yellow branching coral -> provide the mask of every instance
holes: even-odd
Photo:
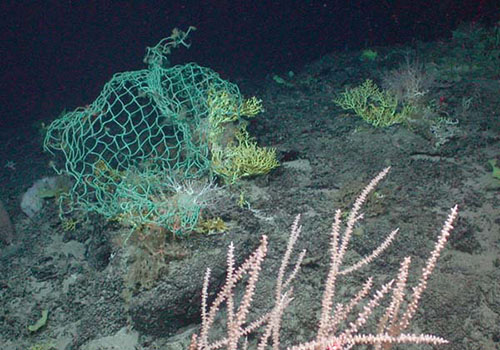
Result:
[[[240,104],[238,97],[230,94],[226,91],[216,91],[212,89],[208,91],[207,103],[209,115],[208,116],[210,121],[213,126],[218,126],[221,124],[235,121],[239,118],[238,109]]]
[[[212,162],[214,172],[221,176],[228,183],[232,184],[242,177],[265,174],[277,167],[279,163],[276,157],[276,149],[270,148],[259,147],[255,141],[249,135],[243,127],[236,136],[237,140],[237,145],[230,145],[223,149],[216,150],[212,152]]]
[[[212,89],[208,91],[207,102],[209,114],[208,115],[208,119],[210,126],[210,138],[212,143],[217,143],[216,137],[224,132],[224,128],[229,124],[239,122],[242,116],[248,117],[252,117],[263,111],[262,101],[254,97],[249,99],[243,100],[238,96],[229,94],[227,91],[217,91]]]
[[[240,114],[247,117],[251,117],[255,115],[264,111],[262,104],[262,100],[257,99],[255,96],[248,99],[244,100],[241,106],[240,110]]]
[[[75,231],[77,225],[80,221],[77,219],[71,218],[67,218],[69,219],[65,219],[61,220],[61,225],[63,229],[63,230],[68,232],[71,231]]]
[[[262,101],[254,97],[244,100],[225,91],[209,90],[207,101],[209,109],[208,119],[209,127],[208,137],[211,150],[212,169],[228,183],[234,183],[242,177],[263,174],[268,172],[279,165],[275,149],[259,147],[256,142],[246,131],[245,122],[241,117],[252,117],[263,111]]]
[[[198,222],[198,225],[196,229],[196,232],[204,234],[211,235],[215,234],[222,233],[228,230],[228,227],[221,217],[217,217],[216,218],[204,219]]]
[[[209,125],[208,137],[209,143],[212,150],[223,147],[234,139],[234,125],[240,121],[240,115],[238,112],[241,102],[239,97],[228,93],[227,91],[217,91],[212,89],[208,91],[207,103],[208,105],[208,127]]]
[[[407,120],[410,115],[414,110],[413,106],[405,104],[400,108],[398,99],[390,93],[386,91],[381,91],[371,80],[367,79],[361,86],[343,92],[339,97],[334,100],[334,103],[345,109],[351,109],[364,120],[376,127],[386,127]]]

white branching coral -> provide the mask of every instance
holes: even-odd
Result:
[[[440,337],[428,334],[418,334],[406,333],[417,310],[423,292],[452,230],[458,211],[457,206],[452,208],[416,285],[407,296],[407,284],[411,258],[407,257],[403,259],[396,277],[374,290],[373,278],[369,277],[360,289],[349,302],[343,304],[335,300],[338,280],[342,277],[360,269],[369,264],[381,254],[392,242],[398,231],[392,231],[382,243],[369,254],[347,268],[344,259],[355,225],[364,217],[360,210],[368,196],[389,171],[387,167],[373,179],[365,188],[355,202],[344,225],[342,221],[342,213],[337,210],[332,227],[330,242],[330,264],[323,294],[321,313],[315,338],[310,341],[291,346],[288,350],[346,350],[358,345],[369,344],[379,350],[388,350],[395,344],[407,343],[418,344],[444,344],[448,341]],[[252,333],[258,332],[258,341],[257,350],[263,350],[269,345],[275,350],[280,349],[280,331],[283,314],[292,300],[293,290],[291,283],[299,270],[305,251],[299,254],[294,267],[289,268],[292,252],[301,230],[298,215],[292,226],[291,233],[276,281],[274,304],[272,310],[247,324],[247,317],[250,312],[262,263],[267,253],[268,239],[263,235],[259,246],[244,262],[240,267],[235,267],[234,246],[230,245],[227,257],[227,275],[225,283],[212,303],[208,306],[208,283],[211,271],[207,269],[202,292],[202,323],[200,333],[192,338],[190,350],[213,350],[223,348],[232,350],[248,348],[246,337]],[[227,333],[222,338],[214,340],[209,336],[215,317],[225,303],[227,318],[225,328]],[[244,293],[237,304],[234,296],[236,284],[246,280]],[[375,333],[363,332],[369,318],[375,319],[378,325]],[[381,304],[385,308],[376,319],[374,312]],[[389,301],[382,304],[382,300],[388,297]]]

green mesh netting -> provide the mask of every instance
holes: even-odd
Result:
[[[56,172],[69,175],[75,182],[70,191],[61,198],[61,211],[63,215],[78,209],[101,214],[108,218],[126,222],[135,226],[149,223],[161,226],[177,233],[193,229],[197,222],[204,194],[210,185],[210,153],[207,133],[209,132],[207,99],[210,91],[225,92],[242,100],[241,95],[237,86],[221,79],[217,73],[193,63],[165,68],[166,56],[172,48],[184,43],[185,36],[171,36],[149,49],[145,60],[149,65],[148,69],[115,74],[92,104],[64,114],[49,125],[43,147],[57,158]]]

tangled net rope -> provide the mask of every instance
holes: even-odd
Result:
[[[175,30],[171,36],[162,40],[154,47],[148,49],[144,60],[148,65],[147,69],[116,74],[104,86],[101,93],[93,103],[64,114],[49,125],[44,141],[44,149],[55,157],[54,168],[60,174],[69,175],[74,182],[70,191],[60,198],[61,215],[71,214],[75,210],[100,213],[107,218],[129,223],[135,227],[148,223],[157,225],[176,233],[181,233],[193,229],[197,222],[204,198],[212,179],[209,136],[210,95],[213,91],[233,98],[235,106],[241,106],[244,102],[237,86],[224,80],[213,70],[191,63],[169,67],[167,56],[172,48],[189,45],[185,40],[190,31],[195,28],[190,27],[186,32]],[[239,114],[238,109],[229,112]]]

